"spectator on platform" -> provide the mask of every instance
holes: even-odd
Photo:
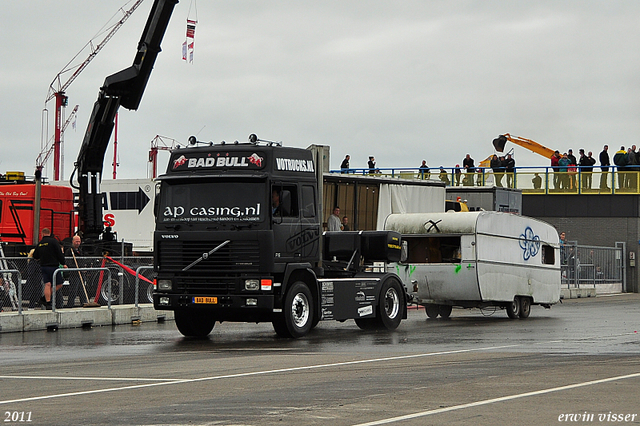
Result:
[[[427,164],[426,160],[422,160],[421,167],[420,165],[419,170],[420,178],[423,179],[430,179],[430,169]]]
[[[450,180],[449,180],[447,171],[445,170],[443,166],[440,166],[439,179],[443,182],[448,186],[450,185]]]
[[[341,167],[341,173],[348,173],[350,157],[350,155],[346,155],[344,159],[341,164],[340,169]]]
[[[490,161],[490,166],[494,173],[494,175],[495,185],[498,187],[502,187],[502,180],[503,176],[502,169],[502,163],[499,157],[498,157],[495,153]]]
[[[604,145],[603,150],[600,154],[599,157],[601,168],[600,189],[603,190],[611,190],[608,186],[608,173],[610,164],[610,158],[608,152],[608,145]]]

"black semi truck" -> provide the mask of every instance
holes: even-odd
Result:
[[[176,324],[182,335],[198,337],[209,335],[216,322],[271,322],[278,336],[298,338],[305,335],[322,320],[354,320],[360,328],[376,328],[395,329],[406,316],[406,292],[398,276],[374,264],[401,260],[400,234],[390,231],[322,232],[322,193],[321,150],[284,147],[277,143],[260,141],[254,134],[247,143],[201,145],[192,137],[192,147],[173,150],[166,173],[158,178],[158,194],[155,207],[154,266],[157,277],[153,298],[155,310],[174,310]]]

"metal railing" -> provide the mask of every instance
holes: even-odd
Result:
[[[368,168],[360,169],[331,170],[330,173],[354,174],[358,175],[405,179],[428,180],[438,180],[443,182],[448,186],[461,186],[500,187],[521,189],[525,194],[576,194],[640,194],[640,166],[633,167],[629,166],[623,167],[610,166],[608,171],[602,171],[600,167],[583,167],[577,166],[572,168],[562,167],[516,167],[512,173],[500,171],[494,171],[490,168],[477,167],[473,173],[465,173],[464,169],[459,169],[460,173],[456,173],[456,168],[431,169],[427,172],[422,171],[418,168],[381,168],[372,173]]]
[[[104,306],[143,303],[152,303],[151,295],[152,283],[140,279],[141,275],[153,282],[152,257],[131,256],[117,259],[127,269],[102,257],[77,257],[77,266],[72,259],[67,259],[67,268],[58,269],[54,275],[57,285],[64,278],[64,284],[60,290],[56,292],[56,303],[51,306],[59,309],[82,306],[90,300]],[[39,263],[35,260],[24,257],[3,258],[8,268],[0,269],[0,311],[17,311],[21,313],[23,309],[41,309],[40,301],[44,286]]]
[[[561,258],[562,284],[563,288],[604,288],[608,287],[610,292],[624,291],[624,250],[619,247],[603,247],[578,245],[574,241],[561,246],[560,254]]]

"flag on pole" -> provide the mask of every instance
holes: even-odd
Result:
[[[197,21],[192,19],[187,19],[186,38],[183,44],[182,49],[182,60],[190,62],[188,63],[193,63],[194,45],[195,32]]]

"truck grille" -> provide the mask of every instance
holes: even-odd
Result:
[[[235,292],[235,286],[233,278],[226,279],[222,278],[218,279],[201,277],[187,277],[177,276],[174,281],[176,288],[175,290],[196,294],[231,294]]]
[[[239,241],[232,241],[209,256],[188,269],[189,273],[210,272],[220,273],[249,272],[257,272],[259,268],[259,246],[257,241]],[[159,242],[159,250],[156,254],[159,269],[164,272],[179,272],[190,264],[222,243],[224,241],[196,241],[164,240]]]

